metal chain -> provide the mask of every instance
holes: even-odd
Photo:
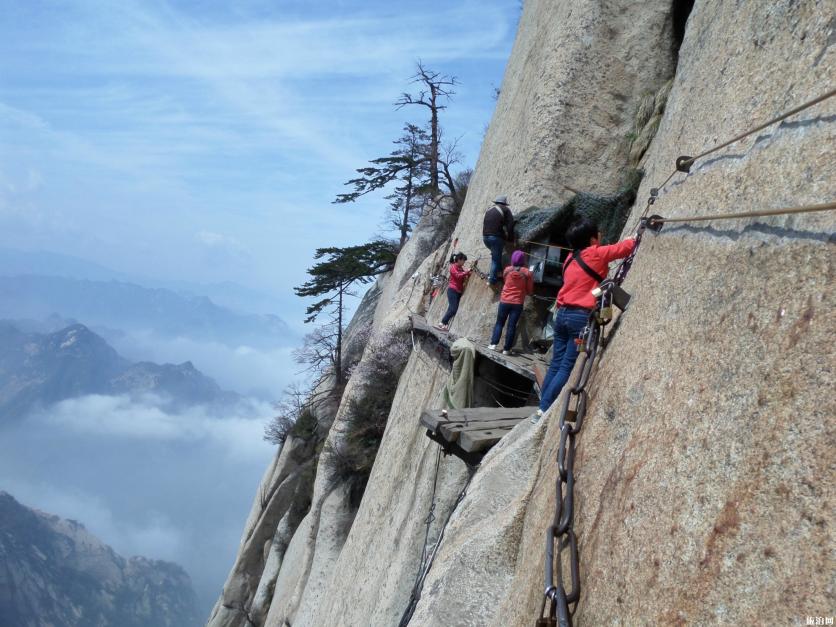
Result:
[[[559,413],[558,422],[560,437],[556,460],[558,469],[555,490],[556,502],[553,520],[546,532],[544,596],[536,627],[570,627],[580,596],[579,555],[577,539],[574,529],[574,466],[576,451],[576,439],[583,426],[588,402],[587,388],[601,343],[604,326],[611,321],[612,292],[622,284],[628,274],[642,239],[646,223],[642,220],[633,250],[619,265],[612,279],[608,279],[601,284],[602,292],[585,328],[579,337],[580,371],[576,384],[565,394]],[[570,588],[568,592],[564,582],[563,555],[568,550]],[[546,602],[549,610],[546,615]]]
[[[586,389],[601,340],[602,328],[609,320],[603,313],[611,301],[613,287],[621,285],[630,270],[646,226],[658,232],[663,222],[706,220],[831,210],[834,203],[822,205],[740,214],[724,214],[711,217],[701,216],[666,220],[660,216],[647,217],[651,207],[659,197],[659,193],[677,172],[688,173],[695,161],[836,95],[836,89],[803,104],[695,156],[681,156],[676,161],[676,167],[660,186],[651,189],[645,207],[639,217],[636,243],[631,254],[622,261],[611,280],[606,281],[601,285],[603,292],[587,326],[581,334],[581,362],[579,380],[565,395],[559,414],[560,437],[557,455],[556,502],[554,518],[546,533],[545,582],[544,596],[535,627],[571,627],[573,615],[580,597],[579,557],[577,539],[574,529],[574,467],[576,438],[582,427],[586,412],[588,397]],[[563,554],[567,549],[570,579],[569,592],[564,582]]]
[[[574,609],[580,597],[579,559],[577,539],[574,529],[574,465],[576,450],[576,439],[583,426],[588,400],[587,388],[599,346],[602,326],[596,317],[591,316],[589,323],[581,335],[581,358],[580,374],[576,384],[565,394],[558,418],[560,437],[557,458],[558,470],[555,489],[556,503],[553,521],[546,532],[545,585],[544,597],[536,627],[571,627]],[[563,554],[568,549],[570,587],[568,592],[564,581]],[[546,616],[546,602],[550,605]]]

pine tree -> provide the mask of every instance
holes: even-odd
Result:
[[[355,202],[359,197],[383,188],[397,180],[400,184],[385,198],[391,201],[390,208],[398,216],[391,221],[400,234],[400,246],[404,244],[412,227],[417,221],[424,207],[441,207],[444,199],[451,200],[456,213],[462,209],[470,171],[453,174],[452,167],[462,158],[457,150],[456,141],[442,144],[442,130],[439,119],[439,112],[447,107],[442,103],[455,93],[449,88],[457,84],[456,79],[427,69],[419,62],[413,81],[421,83],[422,87],[417,95],[403,94],[394,104],[399,109],[407,105],[422,105],[430,110],[429,132],[420,126],[408,123],[404,126],[404,133],[395,143],[397,148],[387,156],[371,160],[368,166],[356,170],[361,176],[347,181],[346,185],[353,186],[353,191],[337,195],[335,203]]]
[[[335,333],[332,363],[337,384],[341,386],[344,382],[342,363],[342,346],[343,320],[345,308],[345,297],[355,295],[351,290],[352,285],[369,283],[374,277],[387,271],[393,267],[397,252],[394,242],[383,240],[376,240],[366,244],[342,248],[336,247],[318,248],[313,259],[324,259],[307,270],[312,278],[300,286],[293,288],[296,295],[302,297],[324,297],[307,307],[305,323],[314,322],[320,314],[326,311],[330,314]]]

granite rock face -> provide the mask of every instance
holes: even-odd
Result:
[[[833,535],[834,469],[825,452],[835,445],[833,329],[825,313],[833,308],[833,214],[806,215],[665,226],[658,236],[648,235],[625,287],[635,295],[614,340],[601,359],[578,452],[576,525],[580,542],[582,595],[576,619],[579,624],[803,624],[807,616],[826,615],[834,605]],[[638,195],[642,200],[671,173],[676,156],[697,153],[835,87],[836,77],[833,45],[836,7],[828,2],[727,3],[698,2],[690,16],[667,109],[646,159],[647,175]],[[652,212],[670,217],[806,205],[829,201],[836,186],[836,107],[830,101],[696,162],[689,175],[677,174],[663,190]],[[526,625],[540,598],[544,529],[553,509],[554,464],[548,464],[540,476],[529,507],[514,584],[492,625]],[[554,459],[557,432],[550,424],[542,459]],[[638,201],[634,217],[645,207]]]
[[[479,267],[487,272],[491,260],[482,240],[481,229],[483,214],[498,194],[507,195],[514,213],[531,206],[557,206],[573,196],[565,186],[601,195],[614,194],[626,180],[630,147],[629,137],[637,110],[647,94],[657,92],[670,78],[675,68],[670,0],[632,1],[585,0],[571,1],[530,0],[525,2],[514,47],[508,62],[499,97],[453,238],[459,238],[459,248],[473,258],[482,256]],[[450,329],[464,334],[484,333],[495,317],[495,301],[486,287],[473,285],[463,296],[460,311]],[[441,318],[444,302],[431,309],[431,316]]]
[[[575,525],[580,543],[582,593],[574,624],[803,624],[806,616],[831,616],[834,605],[834,467],[829,455],[836,443],[833,344],[834,215],[804,215],[666,226],[659,235],[647,234],[626,285],[634,299],[597,366],[577,456]],[[647,172],[628,226],[636,222],[650,191],[670,174],[677,155],[697,153],[835,86],[836,7],[828,1],[726,2],[695,2],[678,55],[672,44],[671,2],[527,1],[493,120],[453,236],[469,255],[487,254],[481,243],[482,213],[497,193],[507,194],[515,208],[556,205],[570,196],[563,185],[598,193],[614,193],[631,158],[627,136],[649,96],[670,90],[664,105],[641,118],[659,129],[640,158]],[[449,366],[417,335],[363,499],[355,515],[318,471],[312,509],[290,541],[280,568],[265,569],[275,581],[267,625],[397,625],[410,605],[425,548],[432,547],[450,517],[409,625],[532,625],[542,601],[544,533],[553,515],[558,434],[553,410],[537,426],[524,421],[488,454],[470,483],[468,469],[456,458],[442,458],[417,423],[422,409],[439,406]],[[831,200],[836,184],[836,108],[832,100],[696,162],[689,175],[676,174],[662,190],[653,211],[668,217],[819,203]],[[408,251],[382,286],[370,337],[379,337],[405,323],[409,312],[425,312],[430,281],[450,252],[443,244],[417,266]],[[452,330],[483,343],[493,323],[497,299],[480,281],[470,281]],[[429,319],[442,315],[444,297],[429,304]],[[356,384],[349,382],[343,404]]]
[[[137,557],[124,559],[92,535],[80,524],[25,507],[5,492],[0,492],[0,624],[18,627],[62,626],[185,627],[198,625],[197,603],[188,575],[176,564]]]

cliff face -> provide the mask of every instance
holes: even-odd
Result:
[[[75,626],[119,625],[126,627],[186,627],[199,624],[194,593],[187,574],[175,564],[138,557],[124,559],[85,530],[81,524],[24,507],[8,494],[0,491],[0,624],[23,627],[48,625]]]
[[[827,454],[834,446],[832,325],[827,324],[834,270],[832,213],[665,226],[659,235],[647,235],[625,286],[634,298],[598,365],[577,456],[575,526],[579,537],[582,593],[575,624],[796,623],[809,615],[825,615],[832,609],[834,472]],[[454,235],[471,258],[487,252],[481,244],[481,216],[495,194],[508,194],[514,208],[557,205],[571,195],[561,186],[609,194],[621,183],[630,156],[626,137],[642,98],[675,77],[657,134],[643,160],[646,173],[630,223],[642,212],[647,194],[670,174],[677,155],[696,153],[834,87],[836,9],[831,2],[785,0],[768,3],[696,2],[676,58],[671,12],[684,2],[527,1],[497,107]],[[465,465],[453,458],[440,459],[435,509],[427,532],[437,451],[417,423],[422,409],[440,407],[447,366],[416,337],[362,503],[355,512],[346,494],[318,470],[311,509],[288,544],[280,567],[252,574],[274,593],[262,597],[268,625],[397,625],[409,604],[426,541],[431,549],[448,514],[450,520],[414,608],[411,625],[531,625],[542,601],[543,535],[553,514],[558,432],[553,411],[535,427],[524,421],[488,454],[471,481]],[[836,181],[836,110],[832,100],[701,160],[663,188],[652,212],[671,217],[821,203],[831,200]],[[416,256],[406,251],[381,289],[371,337],[399,332],[409,312],[418,310],[430,276],[450,251],[444,245],[413,270]],[[470,282],[452,330],[484,343],[495,314],[495,297],[483,284]],[[339,438],[340,416],[362,381],[349,382],[329,438]],[[446,304],[443,297],[431,305],[427,316],[435,322]],[[217,614],[209,624],[246,625],[241,619],[219,622]]]

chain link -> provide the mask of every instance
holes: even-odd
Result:
[[[582,428],[587,408],[588,394],[586,390],[600,343],[602,324],[599,317],[593,315],[580,337],[581,363],[577,382],[564,396],[558,419],[560,437],[556,461],[558,470],[555,488],[556,507],[553,520],[546,533],[545,584],[544,599],[539,618],[536,622],[537,627],[571,627],[574,610],[580,597],[579,557],[577,539],[574,529],[574,466],[576,451],[576,439]],[[563,556],[568,548],[568,557],[570,586],[568,592],[564,581]],[[596,314],[607,300],[602,297]],[[549,606],[546,616],[546,602]]]
[[[612,278],[603,282],[596,306],[579,338],[579,372],[576,383],[564,394],[558,417],[558,424],[560,435],[557,456],[557,473],[555,489],[555,511],[552,523],[546,532],[544,597],[536,627],[571,627],[573,616],[580,598],[579,554],[577,539],[574,529],[574,503],[576,440],[583,426],[588,404],[587,388],[601,343],[603,328],[612,318],[612,308],[614,296],[629,271],[640,244],[645,225],[643,220],[636,237],[636,244],[630,255],[622,261]],[[568,592],[564,578],[564,554],[568,548],[569,586]]]

